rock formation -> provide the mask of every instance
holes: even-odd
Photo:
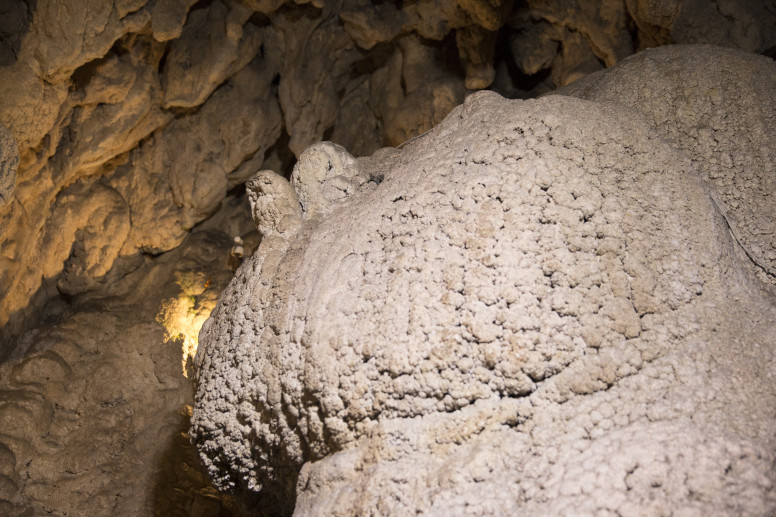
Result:
[[[249,231],[244,204],[233,198],[209,222],[199,226],[177,249],[158,258],[143,258],[131,274],[110,283],[110,291],[80,295],[78,303],[68,304],[61,300],[49,301],[36,328],[25,333],[17,342],[16,355],[0,365],[0,515],[218,515],[228,509],[229,501],[215,491],[201,471],[187,437],[191,395],[191,383],[183,374],[181,359],[186,360],[185,339],[197,338],[191,315],[201,313],[206,317],[232,273],[228,263],[231,234],[245,234],[253,246],[258,235]],[[163,319],[168,329],[156,322]]]
[[[8,129],[0,124],[0,206],[6,204],[10,199],[13,193],[15,186],[15,177],[19,159],[18,150],[14,140]]]
[[[97,1],[0,1],[0,299],[0,515],[230,515],[255,502],[218,494],[207,482],[183,436],[193,397],[180,365],[196,347],[196,333],[237,264],[229,254],[235,236],[243,237],[248,254],[259,242],[250,217],[255,216],[262,233],[285,241],[344,200],[381,187],[393,161],[406,154],[377,149],[389,144],[410,152],[419,142],[412,139],[438,125],[473,90],[488,87],[509,98],[530,98],[617,63],[638,50],[671,43],[708,43],[776,56],[776,12],[772,0],[455,0],[382,1],[376,0],[143,0]],[[772,160],[770,141],[746,139],[736,126],[723,126],[730,110],[757,110],[746,93],[719,106],[712,96],[670,96],[692,63],[676,60],[664,89],[642,88],[636,72],[622,67],[616,80],[640,95],[618,92],[618,101],[637,110],[648,94],[709,116],[664,119],[656,106],[641,115],[693,161],[693,148],[717,150],[705,168],[696,164],[738,241],[765,283],[774,264],[767,181],[750,173]],[[578,94],[605,102],[614,74]],[[551,371],[571,356],[530,363]],[[762,79],[755,69],[740,87],[752,89]],[[490,387],[498,393],[526,388],[519,384]],[[736,150],[743,146],[753,158],[743,162]],[[301,163],[292,184],[288,180],[297,157]],[[295,494],[293,486],[275,492]]]
[[[33,324],[46,302],[57,295],[61,276],[76,268],[81,276],[78,289],[97,289],[125,273],[138,254],[167,252],[180,244],[188,231],[216,211],[225,194],[268,163],[280,168],[314,142],[328,138],[363,156],[385,145],[397,145],[433,127],[464,99],[467,90],[491,86],[507,96],[524,96],[566,84],[648,46],[672,43],[712,43],[760,53],[776,47],[776,16],[771,2],[719,0],[540,1],[430,0],[402,3],[347,0],[340,3],[228,0],[196,3],[192,0],[134,0],[112,4],[91,0],[66,9],[58,2],[13,2],[0,12],[0,79],[5,93],[0,100],[0,119],[18,145],[20,160],[16,180],[4,169],[0,178],[0,339],[0,360],[12,353],[12,341]],[[109,228],[120,228],[106,250],[90,251],[93,259],[69,259],[73,249],[101,247],[105,244],[81,237],[99,233],[103,220]],[[111,198],[110,208],[87,217],[58,217],[63,212],[76,212],[94,197]]]
[[[318,144],[303,152],[289,182],[268,170],[249,183],[254,217],[264,237],[257,251],[237,273],[202,330],[196,361],[198,384],[191,435],[216,485],[258,497],[255,510],[309,515],[416,514],[487,515],[597,513],[628,515],[694,513],[765,515],[776,510],[775,434],[776,277],[773,273],[775,200],[776,66],[770,58],[706,46],[676,46],[644,52],[539,100],[507,100],[492,92],[473,94],[430,133],[400,149],[389,148],[356,160],[338,145]]]

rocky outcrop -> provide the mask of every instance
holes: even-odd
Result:
[[[641,47],[677,42],[705,42],[763,52],[776,46],[776,15],[763,2],[681,1],[579,2],[487,0],[409,2],[402,4],[349,0],[340,3],[228,0],[200,3],[189,0],[136,0],[109,4],[93,1],[66,8],[56,2],[18,2],[0,15],[0,81],[6,94],[0,100],[0,118],[17,144],[20,159],[15,181],[4,168],[0,180],[0,359],[13,352],[13,340],[29,326],[72,268],[68,261],[71,254],[100,255],[100,267],[84,269],[79,289],[97,289],[107,282],[106,272],[121,276],[140,253],[162,253],[179,245],[189,230],[213,213],[226,194],[266,164],[289,173],[293,157],[324,138],[346,146],[354,155],[367,155],[384,145],[399,145],[437,125],[470,90],[491,87],[509,97],[524,97],[562,85],[617,62]],[[111,236],[111,243],[80,239],[97,216],[59,219],[53,208],[77,191],[86,196],[112,188],[130,227]],[[69,236],[58,240],[56,249],[51,248],[50,235]],[[108,246],[112,251],[80,250]],[[86,197],[72,206],[91,204]]]
[[[312,144],[329,139],[356,156],[368,156],[386,145],[409,149],[411,139],[437,126],[474,89],[489,87],[512,99],[531,97],[617,63],[638,49],[675,42],[706,42],[774,55],[776,18],[769,2],[714,0],[649,1],[429,0],[405,2],[294,0],[140,0],[60,2],[24,0],[0,5],[0,216],[0,369],[0,404],[10,420],[7,434],[0,428],[0,514],[34,512],[134,515],[152,510],[130,497],[111,498],[107,493],[142,493],[156,468],[155,459],[186,453],[187,445],[176,433],[187,423],[177,412],[187,383],[178,377],[178,355],[163,347],[161,329],[151,321],[161,305],[193,326],[201,321],[217,295],[222,266],[187,256],[194,248],[223,257],[241,225],[250,224],[250,212],[242,184],[259,170],[274,169],[257,177],[247,189],[263,232],[285,238],[301,228],[311,213],[326,214],[340,200],[382,184],[395,151],[385,149],[370,159],[351,158],[337,146]],[[724,143],[703,132],[695,143],[681,137],[695,126],[719,128],[725,112],[713,98],[673,98],[668,90],[656,96],[690,111],[700,105],[711,121],[678,117],[664,136],[680,149],[720,149],[706,178],[718,188],[714,196],[750,259],[763,265],[758,274],[764,282],[773,263],[765,181],[748,173],[771,162],[767,152],[745,163],[729,161],[738,147],[755,148],[732,127],[724,130]],[[158,499],[172,501],[153,512],[204,515],[230,512],[211,489],[203,496],[204,481],[192,463],[162,466],[164,482]],[[289,179],[295,159],[301,162],[295,186],[309,185],[322,160],[335,160],[320,189],[312,188],[304,203],[321,203],[303,213]],[[111,406],[100,399],[103,370],[116,379],[116,389],[128,395]],[[220,234],[216,243],[187,244],[191,233],[206,227]],[[166,453],[136,435],[176,435]],[[178,268],[199,275],[184,288],[168,277]],[[662,69],[681,76],[690,59]],[[152,375],[146,358],[164,348]],[[92,450],[84,445],[94,433],[106,438]],[[168,308],[168,294],[181,291],[186,296]],[[143,274],[159,281],[131,289]],[[763,70],[742,72],[756,86]],[[756,109],[742,98],[729,109]],[[82,458],[76,469],[55,458]],[[741,83],[721,69],[731,88]],[[74,372],[63,377],[56,369],[65,364]],[[114,372],[124,363],[139,373]],[[60,380],[29,384],[35,376]],[[179,395],[158,395],[169,387]],[[128,351],[112,353],[118,342]]]
[[[9,202],[15,188],[15,180],[19,159],[18,151],[16,143],[8,130],[5,126],[0,125],[0,206],[4,205]]]
[[[47,305],[38,325],[19,338],[16,355],[0,366],[0,514],[6,516],[37,515],[230,515],[233,507],[228,499],[218,493],[204,475],[186,436],[192,403],[191,383],[184,375],[192,338],[196,339],[197,324],[210,312],[219,293],[232,276],[229,259],[233,235],[242,235],[251,247],[259,238],[244,215],[245,207],[238,199],[227,199],[223,209],[189,235],[177,249],[156,259],[147,258],[134,265],[132,273],[77,297],[69,304],[57,299]],[[71,290],[82,277],[69,269],[63,279]],[[99,196],[116,196],[115,191],[106,190]]]
[[[505,27],[516,66],[525,74],[549,73],[556,87],[564,86],[589,73],[615,64],[634,52],[652,47],[671,44],[707,44],[735,48],[756,53],[762,53],[776,46],[776,28],[775,7],[772,1],[748,0],[627,0],[623,2],[610,2],[603,0],[531,0],[515,10]]]
[[[711,47],[693,47],[694,52],[666,51],[659,54],[646,54],[640,59],[632,59],[605,73],[591,75],[564,89],[562,93],[601,102],[612,102],[624,105],[640,114],[657,131],[675,147],[683,151],[693,159],[706,183],[711,186],[714,198],[730,224],[735,237],[753,260],[773,277],[776,273],[776,200],[773,195],[776,188],[776,164],[776,150],[771,129],[776,123],[776,78],[772,60],[731,50],[722,50]]]
[[[430,133],[400,149],[384,149],[367,158],[353,158],[340,146],[319,143],[303,153],[289,180],[266,170],[249,183],[254,217],[264,237],[257,251],[237,273],[204,326],[196,361],[198,386],[190,433],[216,485],[260,498],[255,508],[305,515],[415,514],[616,513],[630,515],[688,512],[766,514],[776,510],[773,421],[776,390],[766,374],[776,366],[776,281],[769,262],[773,239],[759,230],[776,207],[761,194],[772,186],[776,66],[769,58],[716,48],[691,46],[646,51],[554,95],[528,101],[510,101],[488,91],[472,95]],[[746,189],[736,184],[736,164],[747,164]],[[638,104],[633,99],[648,92],[653,96]],[[707,132],[725,141],[713,146]]]

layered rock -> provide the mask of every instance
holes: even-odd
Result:
[[[268,170],[249,182],[254,218],[264,237],[257,251],[236,275],[203,328],[197,357],[198,385],[191,434],[216,485],[260,498],[255,508],[309,515],[445,513],[459,515],[510,514],[726,512],[765,515],[776,510],[773,432],[776,392],[768,374],[776,364],[776,280],[769,261],[774,239],[760,230],[776,207],[762,193],[772,186],[776,66],[769,58],[715,48],[689,46],[646,51],[565,91],[533,101],[510,101],[488,92],[472,95],[429,134],[403,147],[356,159],[336,144],[318,144],[303,152],[289,182]],[[736,164],[747,164],[746,189],[735,184]],[[716,134],[726,142],[712,146],[705,133]],[[631,101],[651,91],[655,101]]]

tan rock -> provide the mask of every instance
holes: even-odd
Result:
[[[218,0],[207,9],[196,10],[190,14],[180,37],[172,43],[163,71],[164,106],[168,108],[173,107],[190,107],[199,105],[225,80],[251,61],[256,54],[261,44],[261,36],[257,27],[245,23],[252,13],[249,9],[233,1],[227,5]]]
[[[9,203],[15,189],[16,171],[18,167],[19,159],[18,148],[14,139],[9,130],[0,123],[0,207]]]
[[[151,14],[151,25],[153,36],[156,40],[162,42],[172,40],[177,38],[181,35],[182,29],[186,20],[189,9],[197,0],[157,0],[152,9]]]

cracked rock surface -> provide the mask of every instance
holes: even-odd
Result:
[[[6,127],[0,124],[0,206],[6,204],[10,199],[14,191],[16,172],[19,161],[18,149],[13,137]]]
[[[707,47],[667,47],[638,55],[580,85],[537,100],[511,101],[489,91],[472,95],[429,134],[404,146],[355,159],[339,146],[320,144],[304,152],[289,182],[267,170],[249,184],[256,223],[265,235],[257,251],[237,272],[202,331],[196,361],[198,386],[190,433],[215,483],[257,501],[256,508],[300,515],[412,514],[495,515],[535,512],[542,514],[668,515],[713,513],[763,515],[776,511],[775,442],[776,292],[773,278],[750,256],[773,240],[752,237],[751,225],[767,208],[740,209],[726,200],[735,195],[743,206],[757,206],[774,173],[763,145],[773,147],[774,113],[772,82],[746,90],[694,88],[717,79],[716,71],[751,67],[756,77],[774,77],[773,60]],[[682,87],[696,103],[719,101],[715,117],[696,111],[710,131],[727,136],[719,149],[677,134],[694,122],[682,112]],[[719,153],[731,153],[732,163],[749,164],[750,190],[714,178]],[[642,71],[633,81],[658,97],[633,109],[627,100],[639,92],[624,76],[629,69]],[[667,69],[677,59],[695,82],[673,82]],[[658,107],[674,102],[676,113]]]

